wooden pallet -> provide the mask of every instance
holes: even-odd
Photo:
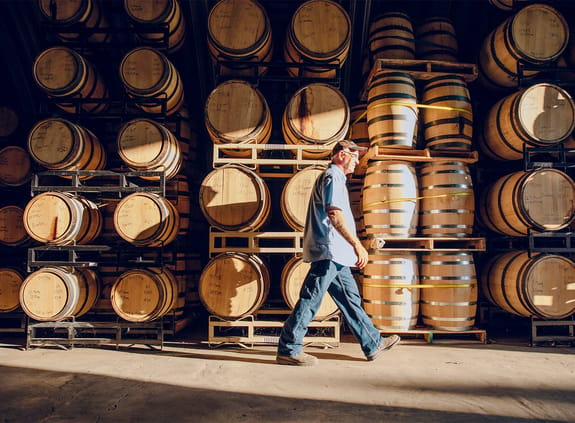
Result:
[[[330,152],[334,146],[294,144],[213,144],[213,167],[216,168],[229,164],[239,164],[244,165],[263,177],[288,178],[292,176],[300,170],[306,167],[315,166],[327,166],[330,162],[329,158],[325,159],[307,159],[303,158],[303,150],[309,151]],[[226,150],[234,150],[245,153],[248,157],[233,157],[225,153]]]
[[[365,85],[360,94],[360,99],[366,101],[367,99],[369,86],[376,73],[385,70],[394,70],[410,74],[414,79],[425,80],[444,75],[457,75],[462,77],[468,82],[474,81],[478,76],[478,70],[476,64],[427,60],[391,59],[377,59],[372,67],[370,73],[366,79]]]
[[[398,251],[486,251],[486,242],[485,238],[475,237],[418,237],[420,236],[401,238],[403,237],[390,237],[383,234],[379,237],[373,236],[363,241],[363,244],[366,249],[373,251],[389,252]],[[382,240],[385,242],[383,245]]]
[[[472,164],[477,162],[479,157],[477,151],[438,150],[434,150],[427,148],[418,150],[416,149],[383,147],[376,145],[368,150],[361,158],[360,162],[357,166],[354,173],[354,177],[363,176],[366,172],[370,162],[380,160],[387,160],[406,161],[414,163],[421,163],[447,161],[456,161],[468,164]]]
[[[423,338],[424,341],[431,344],[440,339],[454,340],[479,342],[485,344],[487,340],[487,335],[485,330],[481,329],[473,329],[462,331],[450,331],[427,328],[416,328],[411,330],[395,330],[391,331],[385,330],[380,330],[380,333],[385,336],[396,334],[406,339],[412,339]]]
[[[298,253],[302,251],[303,247],[303,232],[246,232],[218,231],[212,228],[209,235],[209,252],[210,256],[229,251],[248,253]]]
[[[208,322],[208,343],[210,347],[216,347],[228,344],[234,344],[246,348],[250,348],[257,344],[277,345],[280,333],[289,310],[281,311],[262,312],[236,319],[224,319],[220,317],[211,315]],[[303,339],[304,345],[317,344],[326,347],[335,347],[340,345],[340,318],[337,314],[320,321],[311,321],[307,335]]]

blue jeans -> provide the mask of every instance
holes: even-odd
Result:
[[[324,260],[313,262],[301,288],[300,297],[292,312],[285,322],[280,336],[278,348],[278,355],[287,356],[296,356],[301,352],[303,344],[303,338],[306,334],[310,323],[318,310],[324,296],[328,292],[338,306],[353,334],[358,341],[364,354],[368,356],[375,352],[381,343],[381,336],[364,310],[361,305],[361,298],[354,278],[349,267],[338,264],[330,260]]]

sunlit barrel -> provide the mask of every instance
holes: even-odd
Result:
[[[569,175],[557,169],[544,169],[514,172],[500,178],[485,189],[481,194],[478,210],[482,222],[491,230],[501,234],[513,236],[526,236],[530,230],[536,231],[557,231],[568,226],[575,216],[575,183]]]
[[[485,38],[479,51],[479,79],[487,88],[502,89],[509,89],[518,86],[518,63],[526,63],[528,68],[522,69],[521,74],[523,80],[534,77],[546,65],[558,59],[567,47],[569,32],[568,24],[559,11],[548,5],[542,4],[530,4],[520,9],[502,23]]]
[[[337,142],[344,139],[349,130],[350,116],[350,109],[346,98],[340,90],[328,84],[320,83],[311,83],[301,88],[293,94],[284,110],[282,121],[282,130],[286,143],[294,145],[314,145],[326,147],[326,149],[302,149],[302,157],[308,159],[318,159],[328,157]]]
[[[575,265],[572,260],[563,256],[552,254],[530,253],[526,251],[515,251],[492,256],[483,268],[482,275],[482,290],[488,300],[508,312],[517,315],[527,317],[537,317],[545,319],[561,319],[572,315],[575,311]]]
[[[199,284],[200,299],[205,308],[211,313],[224,318],[237,318],[252,314],[262,306],[268,295],[270,284],[270,275],[267,267],[258,256],[252,254],[234,253],[230,252],[221,254],[211,259],[202,272]]]
[[[99,283],[95,271],[91,269],[78,267],[70,267],[48,266],[40,269],[28,275],[21,285],[19,294],[20,304],[23,310],[30,318],[40,321],[56,321],[72,317],[80,317],[88,312],[99,298]]]
[[[23,216],[24,226],[30,237],[42,243],[58,245],[88,244],[99,236],[102,226],[102,216],[96,203],[86,197],[67,192],[57,192],[53,191],[39,194],[35,196],[26,204]]]
[[[164,267],[151,267],[147,268],[136,268],[128,270],[121,274],[113,285],[111,291],[111,303],[116,314],[125,320],[133,322],[144,322],[154,320],[163,316],[176,306],[178,295],[178,283],[171,271]]]
[[[282,191],[280,207],[283,217],[287,224],[295,231],[303,231],[305,224],[306,215],[313,188],[318,177],[325,171],[325,167],[315,166],[311,166],[303,169],[294,174],[286,183]]]
[[[240,80],[229,80],[220,84],[212,90],[206,101],[204,112],[205,125],[209,136],[214,144],[237,144],[241,146],[247,144],[264,144],[268,142],[272,132],[272,120],[270,110],[266,101],[260,90],[248,82]],[[252,157],[252,150],[246,149],[242,150],[222,149],[227,155],[235,157]]]
[[[160,171],[164,173],[164,179],[169,180],[175,177],[181,168],[183,157],[181,153],[180,145],[174,134],[161,124],[153,120],[145,118],[135,118],[124,124],[118,132],[117,139],[118,154],[122,160],[132,171]],[[141,176],[145,179],[151,179],[158,180],[160,176]]]
[[[428,287],[422,288],[420,310],[422,321],[425,325],[441,330],[458,331],[468,330],[474,327],[477,306],[478,292],[477,276],[473,254],[469,252],[434,252],[423,253],[421,257],[420,276],[421,284]]]
[[[204,216],[212,226],[222,230],[233,231],[256,231],[266,223],[270,215],[271,203],[270,193],[266,182],[252,170],[240,165],[229,165],[215,169],[204,178],[200,186],[199,199],[200,207]]]
[[[469,168],[465,163],[453,161],[439,161],[423,164],[419,171],[419,188],[420,196],[419,219],[419,231],[422,235],[436,237],[463,237],[472,235],[474,226],[475,210],[475,197],[473,189],[473,184]]]
[[[362,204],[364,224],[367,236],[378,236],[383,235],[388,236],[405,237],[414,236],[417,230],[419,204],[418,199],[419,194],[418,187],[418,182],[415,169],[412,163],[403,161],[389,161],[373,161],[369,163],[364,180]]]
[[[369,85],[367,111],[367,120],[370,145],[391,148],[412,148],[416,145],[418,112],[416,107],[417,97],[415,83],[413,79],[408,73],[392,71],[382,71],[375,74]]]
[[[178,234],[179,228],[179,214],[175,206],[163,196],[154,193],[140,192],[135,192],[123,198],[117,205],[114,212],[114,226],[119,236],[129,243],[138,246],[158,247],[166,245],[174,241]]]
[[[284,266],[281,275],[281,288],[282,296],[290,309],[294,308],[299,299],[302,286],[311,264],[304,262],[301,257],[293,256]],[[322,320],[338,312],[337,305],[328,293],[326,293],[314,317],[315,320]]]

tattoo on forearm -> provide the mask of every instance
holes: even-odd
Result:
[[[353,245],[357,242],[357,238],[351,232],[346,224],[345,219],[341,211],[337,210],[331,210],[328,212],[328,216],[331,222],[334,227],[343,237],[347,241],[352,245]]]

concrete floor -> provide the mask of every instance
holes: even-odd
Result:
[[[436,340],[432,345],[419,339],[404,339],[401,344],[374,362],[366,362],[352,337],[344,332],[339,348],[306,347],[306,351],[320,358],[318,366],[307,368],[275,365],[275,346],[257,346],[251,349],[225,346],[211,349],[204,341],[204,333],[189,333],[166,342],[162,350],[152,350],[144,346],[98,347],[78,347],[68,350],[46,347],[23,350],[23,338],[0,338],[0,422],[114,422],[467,422],[575,422],[575,348],[560,346],[530,347],[527,341],[499,339],[486,344],[454,339]]]

